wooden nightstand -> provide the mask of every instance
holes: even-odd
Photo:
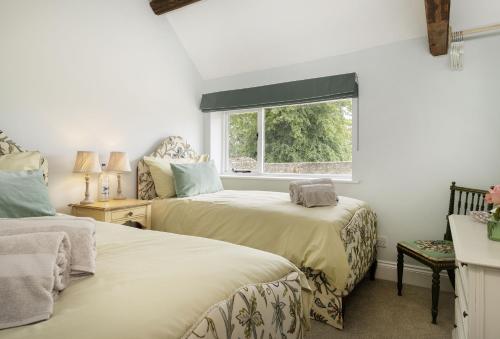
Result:
[[[128,199],[126,200],[111,200],[107,202],[96,202],[92,204],[85,205],[77,204],[70,204],[72,215],[82,217],[90,217],[96,220],[101,221],[119,224],[130,224],[136,222],[142,225],[142,228],[149,229],[151,228],[151,201],[143,200]]]

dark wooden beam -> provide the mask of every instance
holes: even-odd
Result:
[[[450,0],[425,0],[426,15],[427,23],[428,37],[430,52],[432,55],[437,56],[447,54],[448,50],[449,21],[450,13]]]
[[[150,5],[155,14],[160,15],[188,5],[196,2],[201,0],[151,0]]]

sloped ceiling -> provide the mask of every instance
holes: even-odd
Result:
[[[309,61],[419,37],[426,35],[424,0],[238,0],[203,0],[194,4],[169,13],[167,17],[204,80]],[[454,30],[500,22],[500,0],[452,0],[451,11],[451,21]]]

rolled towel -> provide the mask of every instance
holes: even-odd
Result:
[[[320,179],[301,180],[291,181],[289,185],[289,191],[290,197],[292,202],[296,204],[303,204],[303,201],[301,195],[301,187],[306,185],[325,184],[331,185],[334,189],[334,184],[332,179],[328,178],[318,178]]]
[[[41,232],[64,232],[68,235],[71,246],[71,275],[76,276],[94,274],[96,269],[95,261],[96,257],[95,222],[92,218],[80,218],[69,216],[55,216],[53,217],[19,218],[20,219],[0,219],[0,236]]]
[[[69,281],[70,263],[70,243],[67,234],[63,232],[44,232],[42,233],[33,233],[5,236],[0,236],[0,329],[19,326],[48,319],[53,313],[54,298],[67,286]]]
[[[313,184],[311,185],[305,185],[301,186],[301,193],[302,203],[305,207],[328,206],[332,206],[337,205],[337,197],[334,189],[332,185],[326,184]]]

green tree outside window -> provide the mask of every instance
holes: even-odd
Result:
[[[352,100],[347,99],[323,103],[300,105],[278,107],[265,110],[265,163],[272,163],[325,162],[352,161]],[[257,113],[230,114],[229,133],[229,158],[240,158],[245,157],[257,160]]]

